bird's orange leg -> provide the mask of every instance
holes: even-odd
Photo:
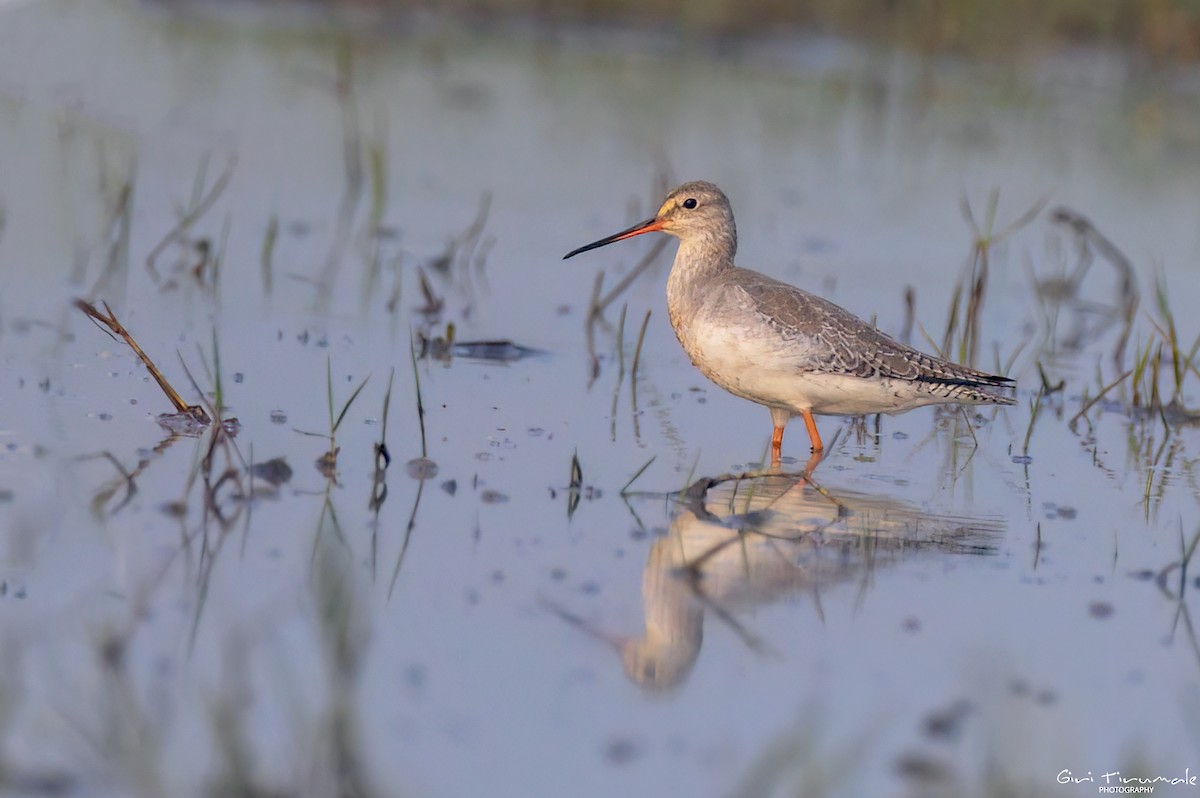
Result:
[[[784,426],[780,425],[774,427],[771,445],[771,464],[772,468],[777,468],[781,466],[782,458],[782,442],[784,430]]]
[[[824,447],[812,413],[808,410],[803,410],[801,413],[812,443],[812,448],[814,453],[819,453],[823,452]],[[776,429],[777,435],[781,439],[782,430]]]

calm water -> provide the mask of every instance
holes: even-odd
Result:
[[[494,39],[451,31],[345,39],[228,15],[196,21],[153,5],[49,0],[0,6],[0,785],[11,795],[357,794],[362,795],[1087,795],[1111,770],[1142,778],[1200,772],[1196,568],[1180,569],[1200,526],[1196,427],[1133,412],[1128,380],[1072,427],[1070,419],[1162,336],[1154,280],[1164,280],[1184,353],[1200,331],[1190,309],[1200,304],[1200,124],[1194,74],[1145,74],[1101,52],[986,70],[807,40],[744,45],[719,54],[569,33]],[[939,340],[973,243],[961,198],[983,225],[990,192],[998,190],[997,231],[1048,196],[1047,210],[993,247],[980,326],[980,366],[1010,367],[1021,388],[1017,407],[966,415],[923,410],[880,421],[821,420],[830,450],[816,477],[832,499],[784,477],[717,480],[755,467],[770,441],[767,411],[719,392],[686,362],[667,323],[662,290],[673,245],[609,307],[594,330],[595,378],[585,325],[597,272],[609,291],[654,244],[635,240],[563,263],[562,253],[651,214],[666,183],[700,178],[721,184],[738,214],[742,262],[824,294],[897,335],[905,328],[905,289],[915,289],[914,343]],[[172,408],[136,357],[69,304],[76,297],[106,301],[189,404],[217,386],[242,427],[234,446],[166,432],[154,419]],[[1114,365],[1121,272],[1097,238],[1086,239],[1093,261],[1074,293],[1045,286],[1082,263],[1077,238],[1048,212],[1062,205],[1084,216],[1128,259],[1141,298],[1123,363]],[[539,352],[503,362],[458,356],[418,362],[428,454],[438,473],[420,482],[405,465],[423,453],[410,344],[421,333],[444,336],[451,323],[457,341],[504,340]],[[367,379],[337,430],[336,479],[315,468],[334,415]],[[245,469],[284,457],[291,478],[274,487]],[[800,424],[784,440],[792,471],[808,456]],[[385,409],[391,466],[377,479],[373,445],[383,436]],[[632,360],[644,314],[651,312],[638,362],[634,408]],[[441,308],[423,314],[422,271]],[[1184,404],[1198,401],[1195,373],[1183,378]],[[1169,398],[1176,384],[1164,360],[1158,383]],[[1039,362],[1057,392],[1039,399]]]

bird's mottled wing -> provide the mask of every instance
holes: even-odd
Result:
[[[882,377],[907,380],[923,380],[975,386],[1008,386],[1013,380],[988,374],[929,355],[897,341],[834,303],[763,275],[742,270],[734,290],[741,290],[757,314],[784,338],[804,343],[795,347],[800,370],[842,374],[868,378]]]

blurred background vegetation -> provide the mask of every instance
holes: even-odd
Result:
[[[303,8],[337,18],[344,15],[359,19],[384,16],[396,22],[413,15],[450,19],[468,25],[490,24],[604,25],[707,38],[749,37],[787,33],[829,34],[900,44],[927,53],[950,54],[961,53],[984,58],[1082,45],[1119,47],[1158,63],[1200,61],[1200,0],[903,0],[595,0],[264,0],[265,6]],[[163,5],[219,6],[227,4],[242,5],[235,0],[156,0]]]

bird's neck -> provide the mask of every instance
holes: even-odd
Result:
[[[689,282],[696,279],[706,279],[713,275],[733,268],[736,251],[736,237],[729,235],[707,235],[698,237],[690,237],[681,241],[673,266],[672,277]]]
[[[667,282],[667,296],[670,321],[685,349],[691,353],[693,343],[690,334],[696,311],[702,306],[708,293],[719,281],[715,278],[734,268],[734,255],[736,251],[736,240],[727,238],[705,237],[706,238],[682,240]]]

